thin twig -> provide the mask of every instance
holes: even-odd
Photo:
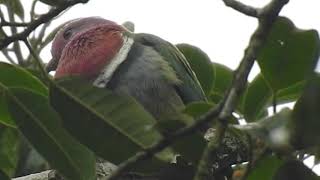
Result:
[[[37,4],[38,0],[33,0],[31,7],[30,14],[31,21],[34,21],[35,19],[35,12],[36,2]]]
[[[19,65],[23,66],[24,64],[24,60],[19,42],[13,42],[13,46],[14,52],[15,55]],[[12,9],[9,7],[7,7],[9,16],[9,21],[11,22],[15,22],[15,19],[13,9]],[[13,35],[17,33],[17,27],[13,26],[10,26],[11,34]]]
[[[244,4],[238,1],[234,0],[223,0],[223,2],[224,2],[226,6],[230,7],[248,16],[254,17],[258,17],[258,12],[257,8],[252,7]]]
[[[25,39],[23,40],[29,51],[32,56],[34,57],[35,63],[38,67],[43,77],[44,80],[45,78],[46,82],[50,82],[51,80],[48,75],[47,72],[46,72],[41,60],[40,59],[40,58],[37,53],[33,50],[30,44],[27,39]]]
[[[253,166],[253,158],[254,160],[253,155],[254,155],[253,150],[253,142],[252,137],[248,134],[246,134],[246,136],[248,140],[248,142],[247,140],[249,146],[248,151],[249,157],[247,166],[244,174],[241,179],[242,180],[246,180],[247,178],[250,173]]]
[[[16,64],[16,62],[14,60],[9,54],[7,49],[3,49],[2,52],[2,53],[11,64]]]
[[[203,115],[192,125],[185,128],[179,130],[175,133],[169,137],[163,139],[154,145],[149,148],[148,148],[143,151],[139,152],[134,156],[119,165],[116,171],[111,174],[111,175],[107,177],[107,180],[111,180],[115,179],[121,175],[124,172],[129,169],[136,163],[147,159],[152,156],[158,152],[162,151],[165,148],[169,146],[178,139],[187,135],[192,134],[197,131],[200,127],[202,127],[206,124],[211,120],[217,117],[221,109],[221,105],[220,104],[215,107],[215,108],[211,110],[207,113]]]
[[[13,22],[1,21],[0,26],[1,27],[9,26],[12,27],[10,26],[17,27],[25,27],[29,25],[31,23],[19,22]]]
[[[58,15],[63,11],[72,6],[76,4],[82,3],[86,3],[89,1],[87,0],[69,0],[54,9],[51,10],[47,13],[42,15],[37,19],[29,24],[25,30],[20,33],[18,33],[3,39],[2,40],[0,43],[0,48],[1,50],[6,47],[13,42],[26,39],[28,35],[36,29],[36,28],[42,24],[47,22],[54,18],[54,17]]]

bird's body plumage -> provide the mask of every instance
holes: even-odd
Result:
[[[55,47],[53,55],[59,57],[56,77],[60,77],[77,74],[86,77],[86,75],[94,76],[90,78],[96,86],[109,88],[118,93],[123,93],[128,94],[135,98],[148,111],[157,119],[163,119],[179,113],[186,104],[195,101],[205,101],[206,98],[196,77],[182,53],[173,45],[166,41],[156,36],[148,34],[135,34],[118,25],[118,27],[108,21],[103,25],[103,19],[95,20],[101,23],[96,27],[89,28],[82,24],[77,30],[72,23],[63,28],[67,30],[69,26],[74,26],[76,34],[70,37],[69,42],[60,42],[62,32],[55,38],[58,42],[54,41],[54,45],[58,44],[63,44],[63,48]],[[88,73],[86,69],[83,65],[87,64],[91,65],[96,59],[100,59],[99,67],[93,67],[98,72],[92,72]],[[101,28],[106,30],[98,35],[94,34],[95,29],[99,29],[101,33]],[[79,37],[86,37],[85,41],[80,44],[74,42],[79,42]],[[90,46],[86,44],[94,39],[99,39],[100,43],[95,41]],[[73,50],[77,49],[75,53],[70,55],[66,53]],[[75,57],[78,52],[81,52],[82,57]],[[92,36],[87,36],[88,32],[92,33]],[[84,22],[90,22],[87,17]],[[81,63],[81,69],[76,68]],[[120,36],[122,39],[115,39]],[[84,52],[83,47],[86,48]],[[109,45],[111,43],[115,44]]]

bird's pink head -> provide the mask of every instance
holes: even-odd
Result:
[[[86,77],[92,77],[98,74],[118,52],[123,44],[123,37],[124,28],[114,22],[98,17],[89,17],[73,20],[68,22],[59,30],[54,39],[51,50],[52,57],[53,57],[49,65],[57,64],[55,78],[71,75],[78,75]],[[51,67],[50,71],[56,69]]]

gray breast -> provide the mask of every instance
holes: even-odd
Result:
[[[126,60],[121,64],[113,75],[107,86],[107,88],[114,90],[115,92],[128,94],[134,97],[148,111],[157,119],[167,118],[179,112],[184,106],[184,104],[177,92],[174,85],[179,82],[172,80],[172,74],[168,77],[168,73],[175,73],[170,68],[169,64],[167,64],[157,52],[150,47],[138,43],[134,43],[130,51]],[[166,78],[171,77],[171,79]]]

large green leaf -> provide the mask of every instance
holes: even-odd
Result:
[[[293,135],[291,140],[295,147],[300,148],[305,148],[310,146],[319,145],[320,139],[320,133],[319,129],[320,125],[320,113],[319,109],[320,105],[320,74],[315,74],[313,78],[308,82],[306,88],[294,107],[292,120],[290,126]]]
[[[233,72],[231,69],[224,65],[217,63],[212,63],[212,64],[214,71],[214,82],[212,90],[211,89],[210,99],[213,103],[218,104],[223,98],[231,86],[232,84],[233,76]],[[244,103],[244,97],[242,94],[239,99],[239,101],[238,105],[236,109],[237,112],[243,114],[243,108],[242,104]],[[246,92],[247,89],[243,90]]]
[[[0,129],[0,170],[7,174],[7,175],[12,177],[14,175],[17,165],[18,160],[19,146],[20,140],[18,136],[18,131],[15,129],[7,127],[3,127],[1,128]]]
[[[184,55],[188,61],[191,67],[195,73],[202,87],[202,88],[207,96],[209,95],[213,86],[214,80],[214,70],[211,65],[211,61],[207,54],[197,47],[187,44],[179,44],[175,46],[179,47],[178,48]]]
[[[8,107],[11,115],[17,123],[19,129],[29,141],[45,159],[46,158],[51,165],[65,176],[71,180],[92,180],[96,179],[95,174],[95,157],[92,152],[72,138],[61,126],[61,120],[59,116],[49,105],[48,99],[42,95],[36,93],[26,89],[18,88],[11,88],[6,92],[6,96],[8,103]]]
[[[213,87],[210,98],[214,103],[219,103],[219,102],[223,97],[230,86],[232,82],[233,75],[233,71],[229,68],[221,64],[217,63],[213,63],[214,75],[213,76],[215,77]]]
[[[295,101],[300,97],[305,87],[306,81],[300,81],[287,88],[282,89],[278,91],[276,96],[276,100],[278,104],[283,103],[285,103]]]
[[[150,146],[156,142],[162,139],[162,135],[153,128],[156,121],[147,111],[132,98],[126,95],[113,93],[109,90],[95,87],[78,79],[62,80],[52,86],[50,92],[50,98],[52,106],[60,113],[64,120],[64,125],[68,130],[72,134],[81,142],[89,147],[99,155],[107,160],[117,164],[127,159],[132,156],[137,152]],[[167,157],[161,156],[162,160],[168,160]],[[153,168],[151,165],[144,168]]]
[[[214,107],[215,104],[211,103],[203,102],[195,102],[188,104],[183,111],[186,114],[191,116],[196,119],[200,117],[202,115],[209,111],[212,107]]]
[[[30,73],[23,69],[17,66],[16,66],[2,62],[0,62],[0,83],[8,88],[9,87],[22,87],[28,89],[32,89],[32,90],[45,96],[48,96],[48,90],[42,82]],[[4,91],[5,90],[0,87],[0,123],[4,124],[8,126],[15,127],[15,123],[14,122],[11,118],[9,113],[7,107],[4,97]]]
[[[206,113],[216,105],[217,104],[212,103],[202,102],[195,102],[188,104],[184,110],[182,111],[186,114],[193,117],[196,121],[201,115],[204,115]],[[236,119],[233,115],[229,120],[229,123],[236,124],[238,124],[237,117]],[[212,127],[217,123],[213,122],[212,125],[209,126]]]
[[[249,84],[247,91],[245,95],[245,98],[243,106],[244,112],[244,118],[249,122],[255,121],[263,118],[266,113],[268,107],[272,105],[273,96],[273,92],[268,83],[265,79],[262,74],[258,74],[254,80]],[[276,103],[279,104],[296,101],[300,96],[302,92],[303,88],[305,84],[305,81],[301,81],[288,87],[284,89],[279,90],[276,94]]]
[[[2,4],[6,5],[9,10],[10,12],[11,10],[14,14],[18,15],[21,19],[24,19],[24,9],[22,3],[21,4],[20,0],[0,0],[0,4]]]
[[[264,79],[264,77],[260,74],[249,84],[248,89],[245,96],[244,109],[244,117],[247,122],[251,122],[257,120],[257,118],[262,115],[265,110],[266,112],[266,107],[268,104],[272,96],[272,92],[270,88]]]
[[[266,156],[259,160],[255,166],[251,169],[249,174],[247,180],[272,180],[279,167],[284,164],[284,161],[275,156]]]
[[[263,48],[260,52],[257,60],[262,73],[274,92],[276,92],[281,89],[285,88],[304,80],[311,74],[319,55],[319,39],[317,31],[313,30],[301,30],[295,27],[293,23],[288,19],[284,17],[279,17],[274,24],[265,44]]]

